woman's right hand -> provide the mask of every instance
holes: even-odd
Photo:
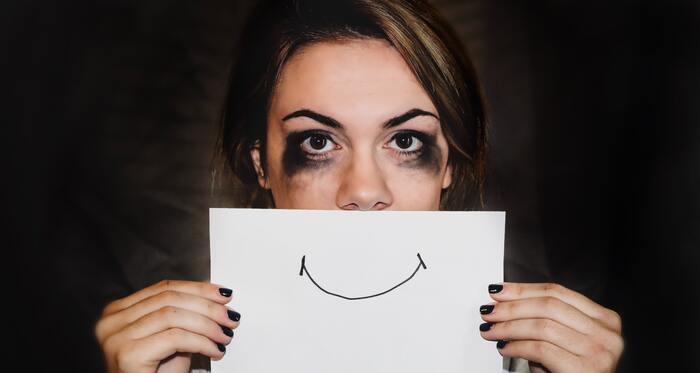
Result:
[[[225,345],[229,344],[233,335],[233,331],[239,324],[240,314],[224,306],[231,300],[231,290],[213,284],[198,282],[164,280],[121,299],[116,300],[107,305],[96,325],[95,333],[106,360],[108,372],[189,372],[191,354],[198,353],[216,360],[221,359],[225,352]]]

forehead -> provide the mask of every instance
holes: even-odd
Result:
[[[383,120],[414,107],[435,112],[431,100],[399,53],[386,41],[374,39],[316,43],[302,48],[288,61],[283,68],[272,99],[272,110],[279,114],[304,108],[322,111],[342,122],[362,117],[368,120]]]

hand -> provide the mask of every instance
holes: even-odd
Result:
[[[495,303],[481,307],[482,319],[487,322],[480,326],[482,338],[498,342],[497,347],[503,356],[524,358],[530,362],[532,372],[541,372],[547,370],[553,373],[567,372],[614,372],[625,345],[621,336],[621,318],[617,313],[598,304],[578,293],[556,284],[539,284],[505,283],[501,285],[489,285],[489,291]]]
[[[107,305],[95,327],[95,333],[106,360],[108,372],[189,372],[191,354],[196,353],[202,354],[216,360],[221,359],[225,352],[225,345],[229,344],[233,335],[233,331],[239,324],[240,314],[224,306],[231,300],[231,290],[207,283],[165,280]]]

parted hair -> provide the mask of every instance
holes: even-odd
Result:
[[[402,56],[436,107],[449,150],[448,160],[453,172],[451,185],[441,192],[440,210],[470,210],[482,207],[487,155],[487,123],[482,92],[474,68],[467,52],[454,31],[430,3],[419,0],[272,0],[260,2],[251,12],[236,47],[238,57],[232,66],[224,108],[218,145],[220,166],[234,174],[243,185],[245,207],[274,208],[271,192],[260,187],[250,154],[252,146],[260,146],[262,168],[267,170],[265,152],[268,112],[274,88],[285,62],[301,47],[320,42],[360,39],[380,39],[388,41]]]

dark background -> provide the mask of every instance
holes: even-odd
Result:
[[[2,7],[3,71],[10,98],[4,100],[5,206],[4,221],[11,293],[2,304],[12,312],[10,342],[21,354],[6,359],[37,371],[101,371],[101,359],[91,329],[104,303],[165,278],[204,280],[208,277],[208,206],[235,206],[235,188],[212,183],[212,156],[229,64],[237,52],[232,45],[252,1],[43,1],[6,2]],[[492,144],[487,209],[507,210],[506,277],[512,281],[554,281],[579,291],[621,314],[627,346],[619,371],[697,371],[699,343],[700,187],[700,1],[552,1],[434,0],[469,46],[489,100]]]

